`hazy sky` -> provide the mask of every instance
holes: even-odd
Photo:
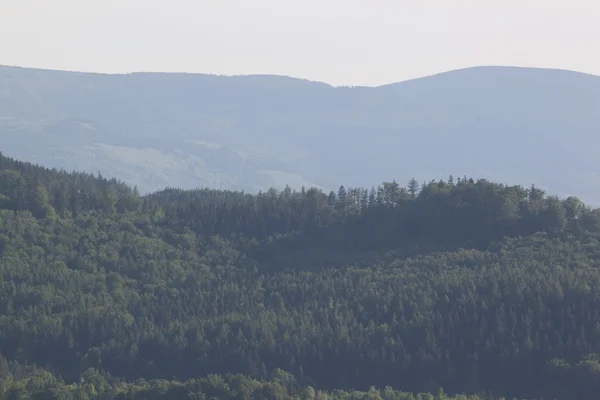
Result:
[[[600,36],[600,1],[594,0],[242,0],[0,0],[0,64],[99,72],[176,71],[231,74],[268,73],[287,75],[323,81],[337,85],[376,85],[474,65],[518,65],[571,69],[600,75],[598,40]]]

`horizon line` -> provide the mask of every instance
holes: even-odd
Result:
[[[89,71],[70,69],[25,66],[19,65],[0,64],[0,68],[9,68],[49,72],[93,75],[114,76],[121,76],[147,74],[166,75],[193,75],[232,78],[249,77],[275,77],[296,80],[325,85],[335,88],[378,88],[411,81],[432,77],[449,73],[473,69],[493,68],[516,69],[544,70],[549,71],[559,71],[599,77],[600,75],[592,73],[576,70],[561,68],[530,66],[488,64],[476,65],[466,67],[443,70],[439,72],[422,75],[407,79],[394,81],[377,85],[354,85],[350,84],[342,85],[336,85],[323,81],[289,75],[273,73],[224,74],[201,72],[177,71],[143,71],[143,70],[124,72],[111,72]]]

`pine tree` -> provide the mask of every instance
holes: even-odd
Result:
[[[418,181],[414,178],[413,178],[409,181],[408,186],[408,191],[412,199],[415,199],[419,192],[419,185]]]

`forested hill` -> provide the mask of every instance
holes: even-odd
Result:
[[[269,191],[258,194],[204,189],[191,191],[172,189],[142,196],[125,184],[98,176],[49,170],[0,155],[0,398],[391,399],[467,399],[459,393],[473,394],[473,398],[594,399],[600,389],[600,212],[573,198],[559,200],[534,187],[509,186],[467,177],[401,184],[389,181],[370,189],[343,187],[329,194],[316,189]]]

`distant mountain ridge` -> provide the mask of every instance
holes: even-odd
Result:
[[[4,154],[47,166],[101,173],[137,186],[141,192],[151,192],[169,186],[188,188],[205,186],[255,191],[273,186],[315,186],[335,190],[340,181],[361,187],[386,179],[406,182],[412,177],[422,180],[447,177],[450,173],[529,185],[533,183],[554,193],[577,196],[591,204],[600,204],[600,164],[595,153],[600,143],[600,77],[571,71],[509,67],[474,67],[377,87],[334,87],[323,83],[270,75],[232,76],[174,73],[139,73],[115,75],[0,67],[0,149]]]

